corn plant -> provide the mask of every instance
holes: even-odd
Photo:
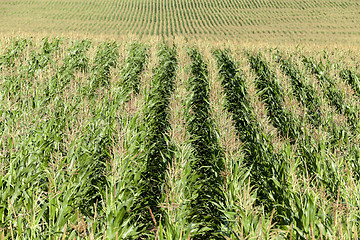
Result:
[[[55,39],[51,42],[49,42],[48,38],[44,38],[41,43],[41,50],[37,51],[35,50],[31,52],[29,59],[25,59],[24,64],[18,67],[16,73],[10,75],[4,76],[4,81],[2,85],[3,91],[2,90],[3,97],[8,96],[13,99],[16,95],[20,101],[20,96],[26,93],[20,93],[23,89],[27,90],[33,87],[34,81],[29,81],[29,78],[35,78],[35,73],[41,71],[48,65],[51,60],[52,55],[55,51],[59,49],[60,41],[59,39]]]
[[[218,71],[222,86],[224,88],[226,100],[226,109],[232,113],[233,118],[235,121],[235,126],[239,135],[239,138],[246,144],[253,135],[252,131],[260,131],[260,126],[256,123],[256,119],[253,112],[253,109],[248,98],[244,75],[237,68],[234,62],[229,55],[231,51],[227,50],[222,50],[218,49],[213,52],[213,54],[216,60],[219,71]]]
[[[304,239],[311,234],[311,225],[316,226],[317,236],[323,235],[317,227],[328,221],[326,217],[315,221],[312,215],[310,220],[309,213],[322,215],[321,209],[313,205],[307,205],[307,193],[304,198],[300,193],[292,190],[289,181],[289,177],[287,173],[291,167],[287,161],[292,158],[290,149],[290,145],[284,146],[284,150],[277,154],[274,153],[274,148],[269,138],[265,136],[260,125],[256,122],[251,104],[248,99],[244,76],[236,67],[235,63],[229,56],[230,52],[226,50],[218,50],[213,51],[213,54],[216,59],[219,70],[219,74],[226,98],[226,108],[232,115],[237,132],[240,139],[244,144],[245,164],[249,172],[251,183],[256,189],[256,198],[255,202],[264,206],[269,215],[274,211],[272,217],[279,227],[286,229],[293,225],[292,234],[297,239]],[[240,232],[229,231],[229,235],[236,239],[241,239],[241,236],[247,236],[258,227],[259,222],[254,215],[247,215],[245,211],[234,204],[228,204],[232,207],[226,211],[229,212],[228,216],[232,216],[235,210],[237,214],[242,213],[239,217],[244,222]],[[234,228],[236,228],[237,222],[228,217]],[[296,201],[296,205],[291,204]]]
[[[186,193],[189,200],[188,205],[189,213],[188,222],[198,225],[198,230],[193,237],[195,239],[223,239],[220,232],[220,227],[224,220],[220,206],[224,204],[223,181],[221,173],[224,169],[224,154],[222,149],[219,145],[216,135],[216,127],[211,116],[211,111],[209,103],[209,86],[207,66],[202,57],[196,49],[192,48],[187,52],[191,59],[190,69],[191,77],[188,79],[187,86],[188,95],[187,100],[186,129],[190,136],[190,142],[193,153],[189,163],[191,170],[188,180]]]
[[[49,100],[56,95],[60,94],[68,84],[74,77],[74,73],[79,70],[82,71],[87,71],[88,63],[88,58],[85,54],[90,46],[90,41],[88,40],[76,41],[67,51],[67,54],[63,61],[63,65],[62,66],[55,75],[48,83],[44,93],[45,97],[45,101]]]
[[[323,145],[314,140],[313,137],[306,133],[299,139],[298,146],[299,156],[301,160],[302,171],[305,171],[312,176],[314,175],[319,182],[326,185],[329,191],[336,194],[337,188],[339,183],[337,182],[338,178],[333,178],[325,177],[326,174],[334,173],[328,163],[328,161],[322,161],[323,157],[318,146],[329,149],[329,150],[333,147],[330,145]],[[323,124],[323,120],[321,119],[320,102],[313,87],[305,83],[305,77],[289,60],[282,58],[278,55],[275,55],[282,69],[289,77],[294,89],[294,94],[299,102],[306,106],[309,117],[310,123],[318,128]],[[328,181],[329,179],[333,179],[333,181]]]
[[[282,200],[275,197],[283,191],[280,189],[271,181],[274,177],[280,181],[282,186],[286,186],[287,183],[282,181],[286,180],[286,172],[281,163],[282,159],[281,156],[276,156],[270,139],[263,134],[261,126],[257,123],[253,109],[248,98],[247,93],[244,76],[236,67],[235,63],[229,56],[229,51],[217,50],[213,53],[216,59],[219,70],[219,74],[226,98],[226,108],[232,115],[237,132],[240,139],[244,144],[245,156],[245,165],[249,168],[253,184],[258,188],[259,203],[265,204],[267,211],[272,211],[276,202],[280,203]],[[275,172],[277,176],[272,176]],[[276,172],[274,168],[278,168]]]
[[[320,128],[324,130],[329,134],[329,138],[327,143],[325,147],[331,151],[335,151],[340,143],[348,143],[350,135],[347,126],[337,126],[332,120],[330,115],[330,118],[324,118],[319,122],[320,126],[315,124],[316,128]],[[320,113],[314,109],[315,106],[319,106],[319,97],[315,96],[315,93],[310,86],[301,84],[303,86],[302,88],[299,84],[295,85],[295,82],[293,84],[295,87],[295,92],[300,92],[294,94],[296,95],[300,94],[304,97],[297,97],[299,101],[303,103],[308,109],[309,115]],[[296,79],[305,79],[305,76],[300,73],[295,67],[291,67],[291,63],[287,60],[281,59],[280,60],[278,55],[278,59],[281,63],[283,69],[292,80],[290,81],[297,81]],[[306,151],[302,154],[309,155],[309,151],[318,152],[318,150],[309,150],[312,149],[318,149],[317,144],[311,139],[308,135],[303,141],[307,144],[301,144],[301,146],[304,146],[303,150]],[[310,118],[310,122],[315,121],[315,118],[313,121],[311,116]],[[338,90],[331,88],[333,89],[328,91],[336,91]],[[313,160],[313,164],[310,164],[309,167],[316,163]],[[319,82],[323,86],[324,82]],[[296,86],[300,86],[298,91]],[[335,106],[335,105],[330,102],[330,105]],[[306,66],[310,67],[309,62]],[[286,70],[285,69],[285,64],[287,65]],[[318,109],[318,107],[315,108]]]
[[[3,99],[6,97],[8,97],[12,99],[18,94],[21,88],[22,79],[21,76],[17,75],[14,75],[10,76],[4,76],[3,81],[2,87],[1,98]]]
[[[283,107],[284,103],[283,97],[284,93],[279,84],[274,74],[270,69],[265,61],[261,59],[260,53],[255,56],[250,56],[249,59],[251,68],[255,71],[258,76],[255,83],[259,95],[261,100],[264,101],[268,110],[268,114],[273,123],[274,126],[279,129],[280,133],[283,137],[289,138],[292,143],[294,143],[298,137],[303,134],[302,130],[299,126],[301,125],[297,121],[296,117],[288,110]]]
[[[335,196],[339,184],[340,178],[335,176],[329,177],[324,177],[327,176],[336,174],[336,171],[334,171],[328,161],[324,161],[324,157],[319,149],[324,148],[329,150],[333,148],[332,144],[328,144],[324,145],[324,142],[319,142],[312,137],[309,132],[303,131],[299,131],[297,136],[299,157],[301,160],[301,164],[302,170],[311,176],[314,176],[319,185],[324,184],[327,188],[327,190]],[[283,70],[290,78],[290,80],[294,88],[294,92],[297,99],[307,107],[310,118],[310,122],[316,127],[318,128],[324,123],[320,118],[320,100],[316,95],[315,90],[308,85],[305,85],[303,78],[298,69],[292,66],[291,62],[288,60],[282,59],[277,55],[278,60]],[[301,128],[297,121],[293,123],[299,129]],[[331,128],[331,130],[336,130],[336,128]],[[335,133],[333,137],[337,136]]]
[[[141,180],[141,173],[138,168],[134,167],[134,157],[131,150],[125,156],[113,154],[112,150],[114,146],[122,144],[121,139],[116,139],[115,121],[120,121],[121,126],[127,129],[126,124],[133,125],[137,123],[136,118],[127,119],[126,116],[121,115],[120,119],[116,119],[118,108],[116,103],[106,97],[101,102],[97,102],[97,107],[92,111],[94,115],[84,128],[80,136],[73,144],[68,155],[70,164],[76,163],[76,167],[77,177],[72,180],[77,187],[81,189],[74,198],[74,208],[79,211],[83,216],[91,221],[93,235],[101,236],[100,232],[104,230],[108,239],[131,239],[138,236],[142,225],[137,223],[138,217],[132,214],[137,204],[136,200],[140,197],[140,193],[138,185]],[[136,148],[136,142],[131,140],[131,144]],[[125,164],[118,164],[114,162],[120,162]]]
[[[139,155],[139,160],[145,163],[144,169],[141,174],[141,192],[138,200],[139,204],[135,210],[136,215],[139,217],[139,223],[143,224],[148,228],[152,228],[161,222],[161,210],[159,206],[162,200],[163,189],[165,182],[165,173],[167,165],[172,158],[171,146],[168,139],[170,128],[169,120],[170,116],[169,111],[169,105],[170,97],[174,89],[174,82],[176,75],[177,63],[175,46],[172,49],[165,45],[161,45],[158,53],[159,59],[159,65],[155,68],[151,83],[151,88],[149,93],[146,98],[146,104],[144,108],[145,137],[143,141],[143,153]]]
[[[112,131],[111,125],[105,122],[101,125],[102,119],[99,117],[95,118],[86,125],[82,135],[78,140],[75,148],[69,156],[69,160],[76,162],[80,174],[85,171],[87,175],[87,181],[83,182],[81,202],[79,202],[79,209],[86,215],[94,215],[96,207],[100,208],[100,202],[107,186],[106,173],[106,167],[109,160],[112,156],[110,152]]]
[[[90,95],[93,95],[96,90],[100,87],[108,87],[110,84],[109,78],[110,78],[110,67],[116,67],[118,55],[118,47],[116,42],[105,42],[98,47],[93,66],[91,70],[91,77],[88,82],[88,91]]]
[[[316,95],[314,88],[310,85],[306,84],[305,77],[294,64],[292,64],[290,60],[281,57],[277,54],[277,59],[282,69],[289,78],[294,90],[294,94],[299,102],[306,106],[308,115],[309,115],[309,119],[310,123],[317,127],[321,124],[320,100]]]
[[[344,70],[340,71],[339,76],[347,82],[349,82],[348,83],[354,91],[357,96],[360,97],[360,74],[357,73],[353,71],[348,69],[349,70]]]
[[[349,84],[354,91],[357,96],[360,96],[360,75],[353,71],[348,69],[349,70],[344,70],[340,71],[339,76]],[[353,171],[355,179],[359,180],[360,178],[360,156],[359,147],[356,143],[351,150],[352,154],[350,155],[354,156],[348,164],[350,164],[351,169],[353,169]]]
[[[358,111],[357,107],[346,103],[344,93],[337,89],[336,84],[330,77],[326,72],[325,66],[321,63],[317,64],[312,58],[308,58],[303,55],[303,62],[312,72],[317,78],[321,85],[324,90],[325,94],[329,101],[329,104],[334,107],[339,114],[343,114],[347,117],[347,122],[353,131],[358,131],[359,118],[357,113]]]
[[[121,90],[123,96],[124,94],[125,99],[129,99],[130,94],[132,93],[138,94],[140,90],[140,75],[144,68],[148,57],[147,48],[144,44],[137,42],[130,45],[130,50],[129,48],[128,54],[121,72],[120,78]]]
[[[351,131],[349,127],[355,120],[348,121],[345,126],[338,125],[341,116],[331,111],[323,111],[318,125],[304,126],[301,118],[290,114],[284,106],[280,79],[276,79],[269,65],[258,56],[251,60],[255,72],[260,69],[255,86],[268,111],[271,121],[297,129],[303,127],[290,141],[280,141],[267,134],[255,114],[246,84],[247,73],[240,70],[229,50],[214,50],[213,55],[216,59],[220,88],[213,89],[224,94],[224,108],[232,119],[237,134],[229,141],[239,141],[239,146],[223,144],[230,149],[222,149],[220,140],[229,139],[221,137],[214,120],[209,92],[208,67],[197,49],[189,49],[185,62],[190,61],[185,85],[175,83],[178,65],[176,49],[161,45],[159,49],[159,65],[154,69],[149,89],[144,87],[144,105],[142,111],[128,112],[123,103],[139,89],[140,76],[147,59],[147,47],[140,43],[131,44],[119,81],[113,89],[110,79],[112,68],[116,67],[118,43],[101,41],[92,55],[89,41],[75,41],[67,50],[59,51],[61,40],[45,38],[39,43],[24,39],[3,50],[1,55],[0,104],[0,239],[266,239],[358,239],[360,232],[359,224],[360,190],[359,186],[360,156],[357,131]],[[282,59],[277,55],[281,67],[288,76],[295,96],[309,114],[314,114],[314,124],[322,96],[315,96],[314,90],[306,84],[306,76],[289,60]],[[314,72],[325,94],[325,103],[335,107],[331,99],[345,108],[335,111],[351,119],[342,100],[347,103],[323,65],[320,72]],[[356,91],[358,77],[355,69],[336,73]],[[327,96],[334,92],[340,92],[340,99]],[[177,104],[185,91],[188,95],[181,104]],[[75,87],[79,82],[84,87],[78,92]],[[95,60],[90,69],[89,62],[90,58]]]
[[[108,187],[102,197],[101,211],[98,211],[98,215],[102,217],[106,221],[99,221],[99,225],[106,230],[106,237],[109,239],[137,239],[142,232],[143,234],[143,225],[137,221],[139,220],[137,215],[133,213],[137,206],[141,192],[139,188],[141,184],[141,170],[144,164],[139,164],[134,157],[142,150],[138,149],[140,144],[139,144],[143,131],[142,126],[138,126],[138,118],[136,117],[126,118],[124,115],[122,124],[123,128],[128,130],[127,134],[123,137],[129,142],[124,144],[127,150],[125,155],[115,155],[111,156],[110,161],[120,163],[118,164],[113,164],[106,168],[112,167],[107,172],[106,177]],[[113,145],[119,145],[123,143],[115,141],[114,140]]]
[[[20,39],[13,40],[12,44],[10,45],[2,56],[0,56],[0,70],[3,69],[4,66],[10,68],[15,66],[15,61],[25,49],[27,46],[31,44],[31,41],[27,39],[22,38],[18,38]]]
[[[7,157],[9,166],[6,176],[2,176],[1,186],[0,209],[0,224],[2,228],[17,227],[17,233],[21,233],[23,228],[30,236],[36,236],[38,231],[45,230],[40,226],[53,220],[49,199],[45,197],[51,193],[51,180],[47,173],[48,166],[51,161],[54,154],[64,155],[66,154],[63,148],[63,138],[64,118],[59,117],[54,117],[29,130],[17,143],[14,150],[10,151]],[[33,220],[26,217],[29,210],[34,204],[38,205],[41,210],[36,220],[38,225],[34,230],[26,226]],[[34,195],[37,195],[40,199],[35,202]],[[61,105],[59,105],[57,109],[61,109]],[[13,221],[17,218],[17,222]]]
[[[48,37],[46,37],[42,39],[41,44],[41,50],[37,52],[37,51],[32,52],[29,61],[26,72],[32,77],[33,77],[36,72],[36,71],[44,69],[51,61],[51,58],[54,52],[55,52],[59,49],[61,41],[59,38],[55,38],[52,42],[50,42]]]

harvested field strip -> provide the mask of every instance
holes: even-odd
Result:
[[[51,1],[41,0],[33,1],[1,1],[0,7],[3,11],[0,20],[0,32],[22,31],[38,33],[44,31],[61,34],[71,32],[98,35],[121,36],[125,34],[135,35],[143,37],[151,35],[170,37],[180,35],[187,36],[192,35],[214,39],[232,38],[247,41],[251,39],[264,41],[269,39],[280,42],[307,42],[322,41],[335,43],[344,40],[347,44],[358,43],[359,28],[357,23],[360,19],[357,10],[360,5],[355,1],[344,2],[339,0],[332,1],[320,0],[316,2],[308,0],[300,1],[295,0],[277,1],[253,1],[231,0],[222,1],[178,0],[170,0],[166,1],[154,0],[125,1],[113,0],[94,1],[86,0],[80,2],[55,0]]]

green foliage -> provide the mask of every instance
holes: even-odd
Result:
[[[304,64],[308,67],[317,78],[321,85],[324,90],[326,96],[329,100],[330,105],[334,107],[339,114],[345,114],[348,123],[352,130],[358,132],[359,126],[358,127],[359,121],[357,112],[358,112],[357,106],[349,104],[346,103],[344,93],[337,89],[336,84],[329,76],[326,72],[325,66],[322,63],[316,64],[312,58],[307,58],[303,55],[303,60]]]
[[[88,66],[88,58],[85,54],[88,49],[89,49],[90,45],[90,40],[84,40],[80,41],[75,41],[71,47],[67,50],[67,55],[66,55],[64,60],[63,61],[63,66],[61,67],[61,71],[66,72],[76,71],[77,70],[86,71]]]
[[[88,83],[89,84],[88,89],[90,95],[93,95],[97,88],[102,87],[110,87],[110,67],[116,67],[118,55],[118,47],[116,42],[105,42],[100,45],[97,50],[92,69],[91,70],[91,77]]]
[[[342,70],[341,72],[340,70],[339,76],[343,79],[348,82],[348,83],[352,88],[357,96],[360,96],[360,74],[357,73],[351,70]]]
[[[329,164],[329,161],[323,161],[323,157],[322,153],[323,149],[332,149],[331,144],[320,143],[306,133],[298,141],[298,149],[301,161],[302,170],[311,176],[314,176],[319,185],[323,184],[327,187],[328,191],[334,195],[336,195],[339,184],[339,178],[332,176],[328,176],[335,173]],[[326,122],[321,119],[320,105],[320,101],[313,87],[305,83],[304,75],[288,60],[284,59],[277,55],[278,61],[280,62],[282,69],[289,77],[293,86],[295,97],[296,95],[297,100],[307,107],[310,123],[314,125],[317,129]],[[338,134],[334,133],[333,137],[337,138]],[[331,128],[336,131],[336,127]]]
[[[310,85],[306,84],[304,75],[300,72],[298,68],[292,64],[290,60],[281,57],[277,54],[277,59],[280,63],[282,69],[290,79],[292,85],[294,90],[294,94],[299,102],[306,106],[308,115],[309,115],[309,119],[310,123],[317,127],[320,125],[321,121],[320,101],[316,94],[314,88]]]
[[[49,38],[47,37],[42,39],[41,44],[41,49],[38,53],[37,51],[32,52],[29,61],[28,60],[29,63],[27,67],[27,71],[26,71],[29,75],[33,77],[38,70],[41,70],[45,68],[51,61],[51,60],[53,53],[59,50],[61,41],[59,38],[55,38],[52,42],[49,42]]]
[[[9,75],[4,75],[4,81],[2,85],[2,98],[8,96],[11,98],[16,98],[20,101],[19,93],[28,91],[28,89],[35,86],[33,81],[28,81],[28,78],[34,78],[35,74],[39,74],[40,72],[44,71],[45,67],[48,66],[51,61],[52,56],[54,52],[58,50],[60,45],[60,41],[57,37],[51,42],[49,42],[49,38],[44,38],[41,43],[41,51],[35,51],[37,50],[32,51],[28,59],[25,59],[24,62],[26,62],[19,67],[17,72]],[[23,41],[23,45],[19,46],[20,45],[19,40],[14,44],[15,48],[14,52],[12,56],[14,62],[16,57],[19,57],[20,52],[24,50],[29,41],[24,39]]]
[[[68,49],[67,54],[63,60],[63,64],[61,67],[52,79],[48,81],[47,86],[44,94],[46,98],[46,101],[63,92],[64,89],[74,77],[75,71],[87,71],[88,65],[88,58],[85,54],[90,46],[90,40],[83,40],[81,41],[77,41]]]
[[[216,127],[211,116],[211,111],[209,101],[209,87],[207,67],[197,49],[192,48],[188,52],[191,59],[190,69],[191,75],[187,83],[188,96],[187,99],[186,129],[190,135],[190,143],[192,147],[193,155],[190,162],[191,172],[188,178],[188,189],[185,191],[189,200],[188,206],[189,212],[189,223],[193,223],[198,224],[199,228],[193,237],[195,239],[223,239],[220,232],[220,227],[224,220],[224,217],[220,207],[224,202],[223,184],[224,180],[220,173],[224,170],[224,155],[223,151],[219,145],[216,135]]]
[[[121,72],[121,89],[127,100],[132,92],[138,94],[140,90],[140,75],[144,68],[148,57],[147,48],[145,45],[139,42],[136,42],[131,44],[129,49],[128,54]]]
[[[0,69],[1,71],[4,67],[8,67],[10,68],[15,66],[15,61],[25,49],[27,46],[31,44],[31,41],[27,39],[21,38],[17,39],[16,38],[1,57],[0,55]]]
[[[244,77],[236,67],[234,62],[229,56],[229,51],[217,50],[213,53],[217,61],[221,83],[224,89],[226,98],[226,108],[232,115],[239,138],[244,143],[245,163],[250,172],[251,180],[252,184],[257,187],[257,202],[265,206],[266,211],[270,212],[275,208],[277,204],[283,204],[284,200],[281,194],[287,189],[287,179],[286,168],[288,167],[283,156],[275,154],[272,144],[262,131],[261,127],[256,121],[252,107],[248,99]]]
[[[98,210],[101,206],[99,203],[103,194],[104,197],[105,190],[108,186],[106,178],[106,166],[109,160],[112,156],[109,149],[112,144],[111,140],[112,134],[112,130],[108,123],[102,123],[102,119],[93,118],[93,122],[88,123],[83,131],[83,135],[78,138],[74,150],[71,150],[69,160],[75,162],[79,170],[79,175],[84,175],[88,180],[82,184],[81,190],[81,202],[79,202],[79,208],[84,214],[93,216],[95,213],[95,206]]]
[[[255,202],[264,206],[266,211],[280,228],[289,230],[294,239],[306,239],[313,233],[317,238],[326,236],[330,232],[331,220],[317,204],[314,193],[310,191],[301,194],[292,188],[291,178],[288,174],[291,170],[290,159],[294,159],[290,144],[284,146],[283,150],[276,154],[272,143],[264,134],[255,119],[251,104],[247,99],[247,95],[244,77],[236,67],[235,63],[229,56],[230,52],[218,49],[212,53],[216,59],[219,70],[219,75],[226,97],[226,108],[232,115],[240,140],[244,143],[245,165],[249,171],[250,181],[256,190]],[[330,190],[339,188],[339,180],[338,171],[331,168],[335,165],[323,155],[324,148],[319,150],[310,144],[311,138],[307,139],[302,137],[297,144],[301,155],[297,156],[298,161],[294,168],[298,168],[300,164],[306,168],[305,174],[313,174],[321,180],[319,184],[325,183]],[[236,236],[236,239],[242,239],[238,236],[249,236],[258,228],[267,230],[264,226],[259,226],[259,219],[233,204],[228,206],[227,212],[230,225],[234,229],[240,228],[241,232],[229,231],[229,235]],[[269,84],[268,89],[262,90],[259,94],[272,93],[275,97],[265,95],[265,103],[270,104],[267,99],[274,99],[280,101],[279,85],[264,82],[274,78],[264,63],[258,59],[252,59],[254,66],[257,62],[266,73],[260,73],[258,86],[262,84]],[[242,228],[232,221],[233,214],[243,221]],[[278,114],[282,114],[281,108],[271,107]],[[275,90],[271,91],[272,86]]]
[[[63,140],[64,118],[55,117],[46,121],[35,128],[30,130],[19,140],[15,151],[10,152],[8,159],[10,165],[6,175],[2,177],[1,186],[1,197],[0,202],[1,208],[0,212],[1,228],[9,228],[10,225],[14,224],[20,229],[24,227],[22,224],[30,224],[29,221],[34,219],[27,219],[25,214],[27,210],[36,204],[41,210],[36,220],[37,223],[43,222],[48,223],[56,220],[52,212],[51,207],[47,194],[51,194],[51,183],[54,179],[49,178],[49,175],[46,170],[55,154],[64,155]],[[37,229],[29,229],[30,236],[36,236],[36,231],[40,231],[44,226]],[[14,223],[14,219],[18,219],[18,224]],[[36,199],[34,195],[37,195]]]
[[[260,99],[265,102],[268,110],[268,115],[272,121],[274,126],[279,129],[280,133],[283,137],[289,138],[293,144],[298,137],[303,134],[302,129],[298,126],[301,126],[296,121],[296,117],[291,114],[291,112],[283,107],[284,103],[283,97],[284,93],[275,77],[274,73],[270,69],[264,60],[261,59],[261,55],[260,53],[255,56],[250,56],[249,59],[251,68],[255,71],[258,76],[255,83]]]
[[[89,40],[70,42],[70,47],[62,51],[60,39],[45,38],[39,43],[33,43],[29,40],[21,40],[3,51],[1,66],[0,92],[0,239],[268,239],[357,239],[360,233],[359,223],[360,191],[359,184],[360,154],[357,131],[350,131],[348,125],[354,125],[356,118],[352,119],[345,103],[356,101],[356,97],[347,101],[329,74],[313,71],[325,93],[325,100],[308,86],[306,76],[289,60],[279,59],[277,63],[289,77],[294,95],[308,113],[312,126],[287,110],[280,79],[276,79],[271,67],[259,55],[250,57],[250,64],[259,78],[255,81],[258,95],[265,105],[271,121],[280,129],[293,129],[291,141],[276,139],[266,132],[254,112],[253,99],[249,97],[246,78],[253,73],[239,70],[229,50],[214,50],[214,54],[221,88],[209,74],[215,69],[210,69],[197,49],[188,49],[188,56],[183,58],[184,51],[177,56],[177,50],[163,45],[159,47],[159,64],[153,71],[150,87],[144,86],[144,91],[138,91],[142,70],[147,75],[152,69],[144,68],[148,55],[147,47],[140,43],[131,44],[128,57],[123,66],[118,66],[118,44],[114,42],[101,42],[91,57]],[[344,70],[338,73],[356,92],[358,77],[355,71]],[[227,112],[214,113],[209,94],[220,94]],[[339,115],[330,110],[321,112],[321,119],[317,110],[338,104],[342,107],[337,112],[348,118],[346,126],[338,126]],[[217,131],[234,124],[236,137]],[[112,69],[121,74],[118,84],[110,78]],[[177,72],[190,76],[184,86],[177,76]],[[134,111],[141,99],[145,100],[141,111]],[[189,62],[188,74],[181,69]],[[339,98],[331,97],[331,93],[340,93]],[[89,59],[95,59],[90,68]],[[324,72],[328,65],[319,68]]]
[[[143,224],[148,228],[154,226],[161,221],[161,210],[159,206],[162,200],[163,189],[165,182],[165,171],[173,155],[169,141],[169,133],[170,129],[169,118],[170,120],[169,105],[170,97],[174,89],[174,82],[176,75],[177,63],[175,47],[171,48],[165,45],[161,45],[158,53],[159,59],[159,64],[154,70],[150,91],[146,98],[146,104],[144,107],[144,120],[145,126],[144,131],[145,137],[143,141],[143,152],[138,159],[146,164],[141,174],[141,192],[139,196],[139,204],[135,211],[136,215],[140,218],[139,222]]]

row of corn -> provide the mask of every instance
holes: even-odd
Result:
[[[128,50],[123,64],[119,67],[120,45],[115,42],[105,42],[97,45],[93,59],[87,55],[92,43],[87,40],[70,43],[61,62],[53,59],[61,53],[63,39],[45,39],[41,43],[41,48],[25,55],[34,45],[30,40],[22,39],[12,42],[0,57],[1,82],[0,137],[1,156],[0,189],[0,238],[11,239],[101,239],[240,239],[253,237],[303,239],[333,239],[337,234],[353,240],[359,233],[358,223],[360,202],[354,193],[358,190],[360,150],[357,142],[358,124],[358,110],[356,104],[348,105],[344,96],[328,73],[325,64],[318,64],[311,58],[303,57],[305,72],[279,51],[271,52],[273,58],[290,82],[292,93],[307,113],[301,116],[293,113],[286,106],[285,92],[270,63],[265,61],[261,53],[244,52],[243,56],[254,74],[256,94],[265,106],[266,113],[278,136],[269,135],[258,120],[248,89],[248,75],[242,71],[229,50],[216,49],[212,52],[218,74],[210,77],[208,64],[198,48],[186,48],[188,78],[185,82],[186,97],[183,101],[185,134],[188,138],[182,144],[188,148],[185,164],[179,167],[178,183],[183,186],[178,194],[183,201],[171,207],[183,223],[176,224],[164,204],[169,197],[168,171],[180,153],[171,138],[171,102],[179,70],[178,49],[162,44],[158,46],[158,62],[152,73],[149,87],[140,86],[149,56],[149,47],[141,43],[133,43],[126,46]],[[225,97],[224,111],[229,113],[237,134],[233,137],[241,141],[242,158],[229,159],[225,153],[227,149],[222,146],[210,99],[211,81],[219,81]],[[312,75],[318,80],[327,104],[335,108],[336,113],[345,117],[345,125],[339,126],[330,118],[324,118],[320,96],[305,78]],[[343,69],[338,75],[354,90],[356,97],[359,93],[359,75],[355,70]],[[135,114],[126,113],[124,106],[133,98],[143,98],[144,103]],[[254,211],[247,209],[241,194],[248,188]],[[275,137],[281,138],[281,148],[273,142]],[[120,69],[117,76],[114,69]],[[315,136],[320,133],[327,137]],[[113,81],[114,76],[120,80]]]

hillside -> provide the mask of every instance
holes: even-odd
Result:
[[[138,37],[155,36],[162,36],[167,37],[180,36],[203,38],[216,40],[229,39],[236,39],[240,41],[284,43],[284,42],[307,43],[316,43],[359,44],[360,34],[360,3],[356,0],[275,0],[255,0],[251,1],[241,0],[135,0],[41,0],[1,0],[0,5],[0,32],[4,34],[23,32],[31,34],[42,33],[56,35],[70,34],[75,35],[82,34],[90,37],[109,36],[113,38],[118,38],[125,35],[133,35]]]

